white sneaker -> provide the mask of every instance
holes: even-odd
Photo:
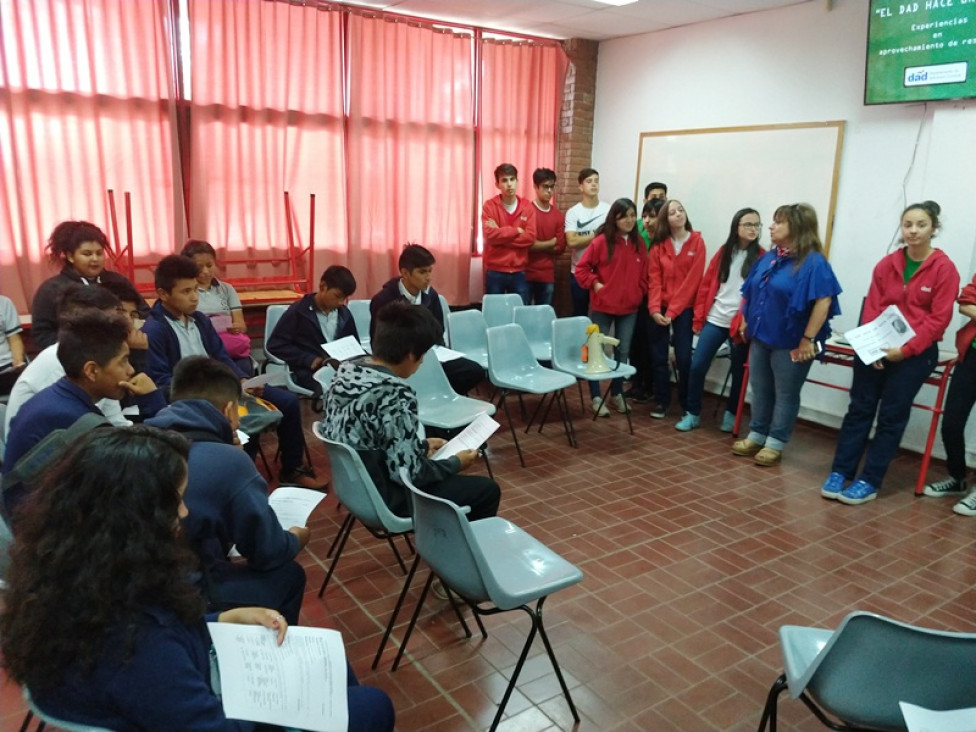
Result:
[[[976,515],[976,487],[970,490],[967,496],[954,505],[953,511],[958,514],[971,517]]]
[[[602,397],[594,397],[592,400],[592,409],[595,414],[600,417],[610,417],[610,411],[604,403]]]
[[[625,414],[631,411],[631,408],[622,394],[619,394],[612,397],[613,404],[615,409],[618,413]]]

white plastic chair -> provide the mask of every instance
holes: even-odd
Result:
[[[444,344],[451,348],[450,320],[449,318],[450,312],[450,307],[445,296],[438,293],[438,296],[442,311],[444,330]]]
[[[488,367],[489,379],[499,391],[499,403],[503,407],[523,468],[525,463],[508,408],[506,398],[509,392],[537,394],[543,397],[525,428],[527,434],[540,410],[547,403],[547,396],[551,399],[540,421],[540,433],[552,402],[558,403],[569,446],[576,447],[576,440],[571,417],[565,397],[564,389],[576,382],[573,376],[540,366],[533,355],[525,334],[520,326],[511,323],[487,329],[488,349]]]
[[[360,342],[363,348],[367,353],[371,352],[370,344],[371,342],[370,329],[371,321],[370,300],[362,299],[348,301],[347,305],[353,317],[360,338]]]
[[[903,701],[933,710],[948,710],[972,707],[974,703],[973,680],[976,676],[976,634],[941,631],[919,628],[868,612],[855,612],[848,615],[836,631],[789,625],[781,627],[779,633],[785,671],[770,688],[758,731],[776,730],[778,696],[786,689],[794,700],[799,698],[825,726],[837,730],[905,730],[905,721],[898,703]],[[840,719],[840,723],[828,719],[828,714]]]
[[[556,319],[555,310],[549,305],[536,305],[528,306],[520,305],[513,308],[513,322],[522,327],[526,335],[535,358],[541,362],[550,362],[552,357],[552,324]]]
[[[586,329],[591,323],[589,318],[582,316],[556,319],[552,323],[552,368],[575,377],[578,385],[583,381],[600,381],[616,378],[630,378],[637,372],[634,366],[607,358],[607,362],[612,371],[596,374],[586,372],[586,363],[581,360],[581,348],[587,341]],[[608,403],[611,386],[609,382],[603,397],[603,404]],[[629,410],[626,415],[630,432],[633,435],[633,426]],[[582,391],[580,387],[581,404],[583,402]],[[594,414],[592,419],[596,419],[598,415]]]
[[[314,397],[314,392],[299,385],[293,380],[289,366],[285,361],[277,357],[268,350],[268,343],[275,327],[286,310],[288,306],[284,305],[268,305],[266,312],[264,343],[264,350],[266,358],[264,369],[265,373],[286,372],[286,388],[297,395],[307,397]]]
[[[487,327],[493,327],[513,322],[513,312],[515,307],[524,306],[524,302],[519,294],[508,293],[510,294],[484,294],[482,301],[482,311]]]
[[[410,490],[413,496],[415,538],[418,555],[432,568],[393,665],[396,670],[408,643],[434,576],[439,577],[448,589],[458,594],[472,610],[484,637],[488,637],[479,616],[522,609],[530,618],[532,624],[489,730],[494,731],[498,725],[537,633],[541,638],[574,720],[578,723],[580,719],[547,635],[543,621],[543,604],[551,594],[581,582],[582,571],[507,519],[495,517],[469,522],[457,504],[428,494],[414,487],[405,471],[401,469],[401,480]]]
[[[487,370],[488,366],[486,324],[483,314],[480,311],[473,309],[453,312],[448,316],[452,340],[451,348],[464,354],[468,358],[474,361]]]

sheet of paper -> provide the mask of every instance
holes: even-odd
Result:
[[[874,320],[844,333],[844,337],[854,349],[859,358],[866,364],[874,363],[885,356],[886,349],[900,347],[914,337],[915,333],[896,305],[890,305]]]
[[[274,371],[267,373],[258,375],[245,380],[242,384],[243,390],[267,386],[285,386],[287,382],[287,375],[285,371]]]
[[[899,702],[909,732],[976,732],[976,708],[944,711],[934,711],[915,705],[904,702]]]
[[[216,651],[220,673],[223,709],[228,718],[266,723],[316,732],[346,732],[348,727],[347,678],[345,654],[340,633],[329,629],[289,626],[283,646],[276,646],[276,634],[266,627],[225,623],[208,623],[210,634]]]
[[[295,526],[302,527],[306,526],[310,514],[325,497],[325,493],[305,488],[290,486],[281,486],[271,493],[268,499],[269,504],[275,513],[284,529],[288,529]]]
[[[239,429],[236,432],[239,441],[242,447],[249,442],[250,438],[246,433]]]
[[[331,342],[322,344],[323,350],[331,357],[337,360],[342,361],[360,357],[367,354],[357,339],[353,336],[347,336]]]
[[[434,345],[433,350],[439,362],[443,363],[460,358],[465,357],[465,354],[443,346]]]
[[[210,316],[211,324],[218,333],[227,332],[230,328],[232,324],[232,319],[230,315],[224,314],[216,314]]]
[[[436,459],[445,459],[455,455],[462,450],[477,449],[500,427],[499,423],[486,413],[480,415],[459,434],[442,446],[431,458]]]

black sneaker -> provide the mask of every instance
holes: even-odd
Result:
[[[322,492],[326,492],[329,486],[329,482],[318,480],[313,469],[307,466],[301,466],[289,471],[282,471],[279,475],[279,485],[292,485]]]
[[[650,413],[650,416],[655,419],[662,419],[666,417],[667,408],[657,403],[652,409]]]
[[[642,404],[650,401],[650,396],[642,389],[633,386],[632,388],[624,392],[624,396],[628,401]]]
[[[923,494],[930,497],[945,497],[961,495],[967,492],[966,484],[965,480],[958,480],[951,476],[942,480],[927,484],[923,490]]]

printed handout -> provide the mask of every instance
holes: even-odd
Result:
[[[871,364],[885,357],[887,349],[900,347],[914,337],[915,333],[896,305],[890,305],[877,318],[870,322],[846,332],[844,336],[864,364]]]

